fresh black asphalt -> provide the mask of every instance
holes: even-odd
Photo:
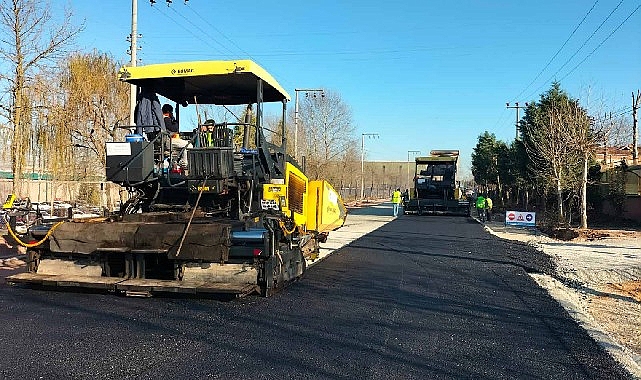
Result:
[[[552,271],[553,265],[546,256],[525,245],[503,241],[488,234],[474,220],[462,217],[409,215],[400,217],[343,248],[306,272],[303,278],[272,298],[249,297],[231,301],[158,297],[150,298],[129,298],[100,294],[49,291],[0,285],[0,377],[7,379],[356,379],[626,379],[631,378],[527,273]]]

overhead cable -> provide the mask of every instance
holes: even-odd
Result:
[[[599,0],[596,0],[588,11],[574,29],[562,45],[556,52],[552,57],[529,84],[514,98],[518,100],[520,96],[538,79],[554,60],[559,54],[567,44],[572,37],[590,14],[595,7]]]
[[[623,0],[621,0],[616,6],[583,43],[565,62],[551,77],[540,86],[531,93],[528,97],[532,95],[533,93],[537,93],[541,88],[551,82],[556,76],[566,65],[570,63],[575,56],[581,51],[594,36],[610,18],[623,2]]]
[[[624,25],[627,21],[629,19],[636,13],[639,8],[641,8],[641,3],[605,38],[581,61],[575,66],[564,76],[559,80],[563,80],[571,74],[582,64],[600,48],[606,41]]]

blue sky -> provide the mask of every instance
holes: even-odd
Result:
[[[149,0],[138,0],[138,26],[141,64],[214,59],[252,59],[269,71],[294,98],[294,88],[326,88],[338,93],[351,108],[359,142],[362,133],[379,133],[379,139],[365,139],[366,159],[407,161],[409,151],[420,151],[425,156],[431,149],[460,149],[462,157],[462,169],[469,173],[470,155],[479,135],[487,130],[508,143],[515,137],[515,110],[506,108],[506,103],[534,101],[557,79],[562,87],[592,112],[626,110],[631,108],[631,93],[641,87],[641,0],[562,1],[544,0],[533,2],[511,1],[375,1],[297,0],[230,2],[208,0],[176,0],[168,7],[165,0],[159,0],[151,7]],[[71,0],[69,4],[78,21],[85,20],[86,28],[78,42],[80,47],[109,53],[117,60],[128,61],[126,36],[131,32],[131,0],[102,1]]]

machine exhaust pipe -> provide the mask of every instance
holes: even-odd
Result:
[[[244,148],[249,148],[251,123],[252,113],[252,105],[248,103],[246,110],[244,122],[244,126],[243,145]]]

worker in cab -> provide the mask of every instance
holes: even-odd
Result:
[[[392,196],[393,210],[393,216],[396,217],[398,216],[398,212],[402,198],[401,192],[399,187],[393,192]]]
[[[179,152],[180,156],[178,159],[178,164],[184,169],[186,169],[188,165],[187,160],[187,152],[186,148],[192,147],[190,143],[180,137],[178,121],[174,118],[173,111],[173,107],[169,104],[165,104],[162,106],[163,118],[165,127],[170,135],[172,151]]]

